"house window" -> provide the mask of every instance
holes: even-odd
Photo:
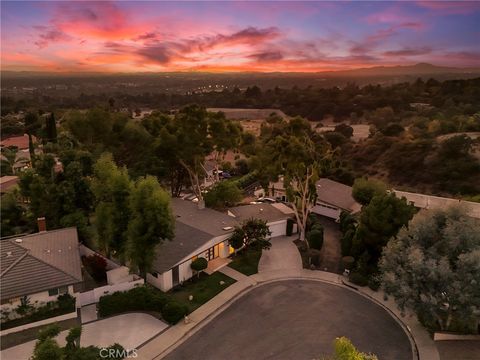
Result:
[[[59,294],[59,288],[56,288],[48,290],[49,297],[50,296],[54,296]]]
[[[61,286],[58,290],[59,294],[67,294],[68,292],[68,286],[63,286],[62,288]]]
[[[156,278],[158,278],[158,272],[152,272],[151,275]]]
[[[68,293],[68,286],[62,286],[62,287],[51,289],[48,290],[48,292],[49,296],[53,296],[60,295]]]

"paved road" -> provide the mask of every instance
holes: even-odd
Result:
[[[346,289],[332,285],[318,282],[301,280],[290,280],[269,284],[256,288],[238,300],[166,357],[171,360],[205,360],[270,359],[280,360],[285,359],[306,360],[319,359],[332,353],[333,349],[332,343],[336,337],[347,336],[361,351],[374,353],[382,360],[412,360],[410,343],[406,334],[394,319],[382,308],[361,296]]]
[[[260,259],[258,268],[260,273],[265,271],[280,270],[302,269],[302,262],[300,254],[296,246],[293,242],[297,237],[295,236],[283,236],[270,239],[272,245],[269,250],[263,250],[262,255]]]
[[[80,342],[82,346],[87,346],[92,345],[100,347],[106,347],[118,343],[127,349],[134,349],[154,336],[166,328],[168,325],[150,315],[143,313],[129,313],[121,315],[115,316],[83,325],[81,338]],[[2,351],[0,351],[0,358],[3,360],[27,360],[32,354],[36,341],[31,341]],[[62,346],[66,345],[65,338],[69,331],[62,331],[57,338],[58,343]]]

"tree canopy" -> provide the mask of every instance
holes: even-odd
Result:
[[[403,228],[396,237],[391,239],[385,248],[380,263],[380,268],[383,274],[383,284],[385,291],[393,296],[401,310],[413,310],[419,317],[422,323],[432,330],[468,332],[475,331],[475,320],[474,309],[480,307],[480,226],[477,221],[466,216],[462,209],[452,208],[445,211],[422,211],[411,221],[408,228]]]

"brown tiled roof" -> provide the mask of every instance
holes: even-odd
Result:
[[[28,136],[29,135],[25,134],[21,136],[16,136],[7,138],[1,141],[0,144],[3,147],[15,146],[19,149],[28,149],[29,147],[29,141]],[[35,144],[36,140],[36,137],[32,135],[32,140]]]
[[[61,229],[0,240],[0,256],[1,260],[0,287],[2,301],[12,298],[35,293],[62,286],[74,284],[82,281],[80,254],[78,247],[78,238],[76,228]]]

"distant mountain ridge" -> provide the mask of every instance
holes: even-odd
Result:
[[[393,76],[443,74],[480,74],[480,67],[463,68],[439,66],[428,63],[418,63],[414,65],[377,66],[366,68],[316,72],[224,72],[224,73],[193,71],[159,72],[114,73],[91,72],[51,72],[29,71],[1,71],[1,77],[73,77],[90,76],[94,77],[99,76],[132,76],[179,75],[210,74],[218,76],[239,76],[248,74],[250,75],[254,74],[258,76],[307,76],[317,77],[321,76],[330,77],[363,76]]]

